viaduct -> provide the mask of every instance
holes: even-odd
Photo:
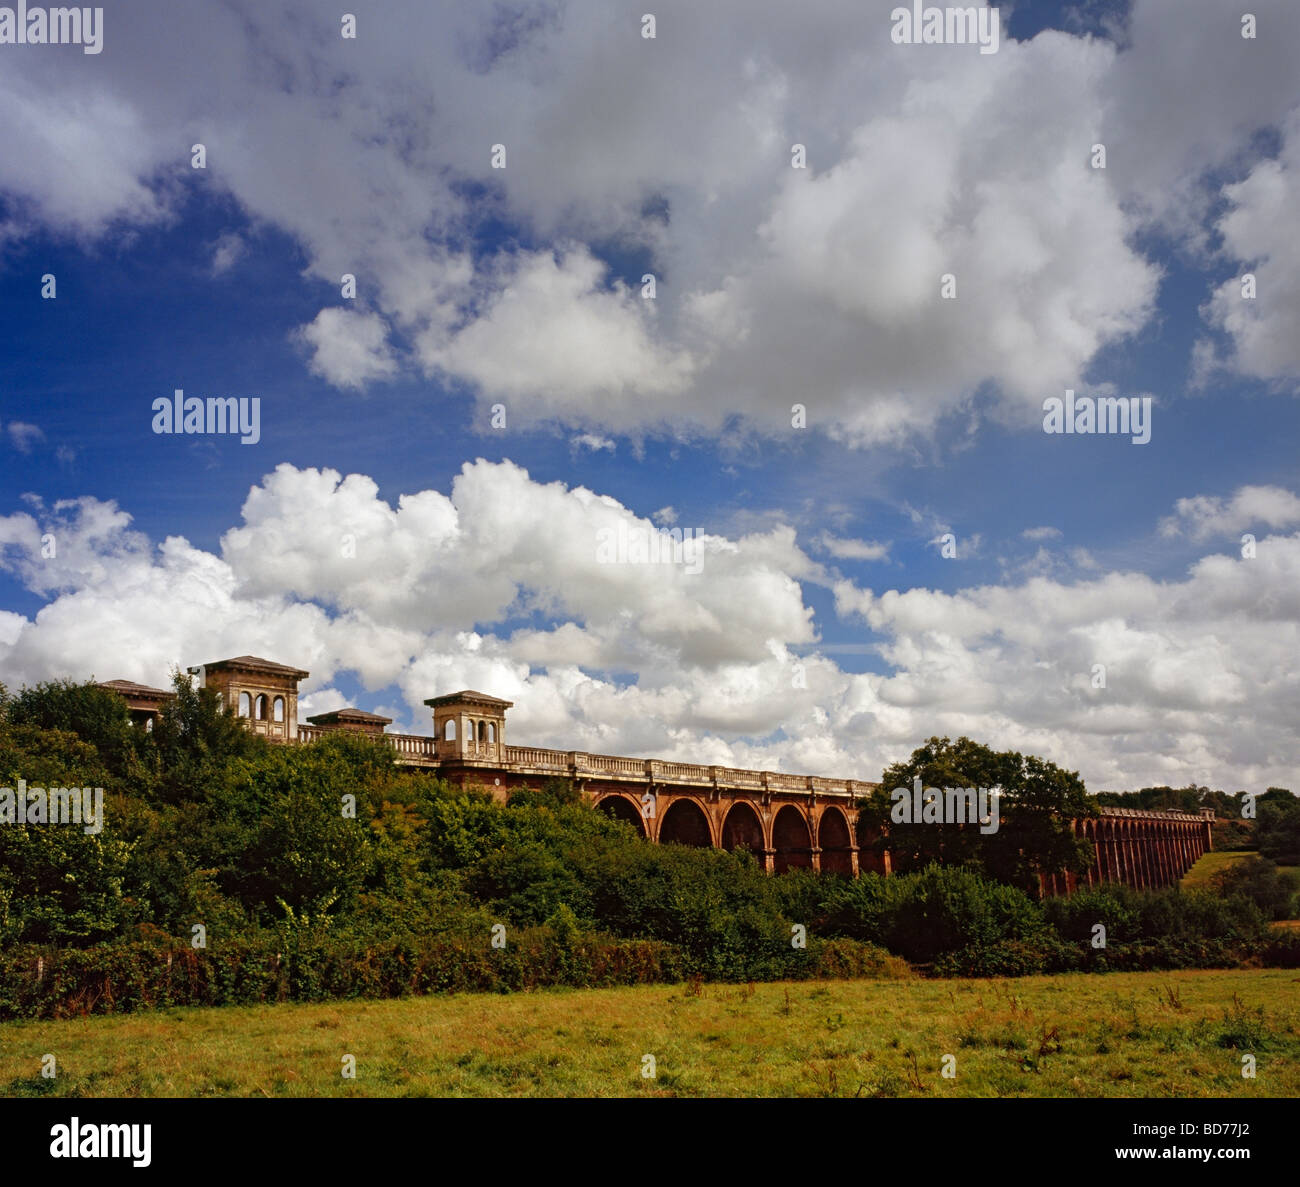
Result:
[[[405,735],[385,731],[392,719],[350,707],[316,715],[298,724],[298,684],[309,672],[253,656],[241,656],[190,669],[257,733],[279,743],[310,742],[336,730],[354,731],[384,741],[396,751],[398,764],[431,771],[460,786],[482,786],[503,802],[514,788],[538,788],[553,777],[570,780],[597,808],[633,826],[649,841],[728,849],[747,847],[770,873],[803,867],[855,877],[863,870],[891,873],[890,852],[877,853],[877,831],[857,822],[856,800],[880,785],[870,782],[510,745],[505,740],[506,712],[514,703],[469,689],[425,700],[433,715],[433,735]],[[1212,809],[1195,813],[1104,808],[1098,816],[1073,821],[1076,834],[1094,843],[1098,861],[1084,874],[1041,874],[1043,894],[1072,894],[1078,887],[1118,881],[1141,889],[1173,885],[1211,845]],[[172,692],[117,679],[100,686],[124,696],[134,721],[149,730]]]

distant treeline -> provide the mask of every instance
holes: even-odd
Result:
[[[177,680],[175,698],[152,733],[133,728],[121,699],[90,684],[47,683],[0,700],[0,786],[104,787],[106,822],[98,834],[70,825],[0,823],[0,1017],[55,1016],[180,1004],[214,1004],[657,981],[909,975],[909,964],[937,974],[994,974],[1079,969],[1228,966],[1261,960],[1294,965],[1300,945],[1278,941],[1268,921],[1292,912],[1296,888],[1266,862],[1257,862],[1213,893],[1137,893],[1118,886],[1043,904],[969,857],[886,879],[870,874],[855,881],[800,870],[772,878],[748,853],[645,844],[631,828],[592,809],[564,782],[515,794],[507,806],[396,765],[389,746],[340,732],[305,746],[270,746],[222,709],[214,692]],[[1063,785],[1056,769],[1032,759],[1028,770],[1044,788]]]

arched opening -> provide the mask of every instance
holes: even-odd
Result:
[[[285,704],[284,697],[276,696],[274,699],[272,709],[272,719],[276,722],[284,722]]]
[[[629,824],[637,830],[640,836],[647,836],[645,823],[642,814],[630,800],[621,795],[614,794],[601,799],[597,805],[598,809],[613,818]]]
[[[822,814],[818,828],[818,842],[822,851],[820,865],[821,870],[851,877],[853,872],[851,835],[846,817],[838,808],[828,806]]]
[[[776,852],[774,866],[776,873],[782,873],[791,868],[812,868],[812,843],[808,826],[802,814],[791,805],[785,805],[777,813],[773,827],[773,846]]]
[[[238,710],[238,715],[242,718],[247,718],[251,717],[252,703],[250,694],[246,692],[239,693]]]
[[[742,800],[734,802],[728,812],[723,826],[722,847],[731,852],[741,847],[747,849],[761,861],[765,847],[762,826],[757,813],[749,803]]]
[[[495,744],[497,740],[495,724],[489,722],[487,726],[487,740],[489,744]]]
[[[151,733],[154,728],[154,719],[150,717],[145,719],[145,724],[144,728],[146,733]]]
[[[487,739],[487,723],[480,720],[478,723],[478,743],[486,743]]]
[[[662,843],[674,843],[696,847],[709,847],[712,843],[710,828],[704,812],[693,800],[680,799],[673,802],[663,815],[658,839]]]
[[[268,706],[268,699],[266,694],[259,694],[256,699],[255,704],[255,719],[263,721],[267,720]]]
[[[457,736],[456,729],[456,723],[454,719],[448,718],[445,724],[444,731],[444,739],[447,741],[455,741]]]

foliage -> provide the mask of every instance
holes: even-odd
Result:
[[[1300,865],[1300,798],[1281,788],[1269,788],[1257,801],[1256,836],[1260,855],[1283,865]]]
[[[952,865],[967,865],[995,879],[1029,890],[1036,887],[1038,870],[1083,871],[1093,860],[1091,843],[1075,837],[1070,820],[1092,814],[1095,810],[1078,775],[1044,760],[1010,751],[997,752],[968,738],[931,738],[907,759],[884,770],[880,787],[863,802],[860,818],[881,829],[880,846],[887,840],[898,872],[916,871],[937,860]],[[890,817],[895,789],[910,791],[918,778],[922,788],[978,788],[999,795],[999,828],[987,834],[974,824],[896,822]]]
[[[1234,862],[1216,875],[1214,879],[1215,890],[1226,898],[1236,895],[1242,896],[1256,905],[1266,919],[1283,920],[1291,918],[1296,914],[1297,894],[1300,890],[1300,879],[1294,873],[1281,871],[1275,862],[1263,857],[1250,857]]]
[[[152,736],[162,770],[159,793],[166,802],[175,803],[200,798],[206,789],[223,780],[228,766],[232,761],[266,753],[268,743],[245,728],[233,708],[223,703],[219,693],[213,688],[196,686],[179,670],[173,677],[174,697],[163,705]]]
[[[174,700],[151,735],[133,728],[118,702],[91,684],[51,683],[0,698],[0,778],[7,784],[104,787],[103,831],[32,825],[0,827],[0,1016],[44,1016],[182,1003],[211,1004],[559,985],[583,986],[691,978],[733,982],[906,974],[908,960],[939,974],[995,975],[1079,969],[1221,966],[1249,960],[1294,960],[1294,944],[1267,929],[1267,920],[1284,912],[1284,877],[1266,862],[1234,875],[1213,894],[1141,893],[1116,886],[1038,903],[1023,889],[1039,862],[1082,863],[1088,858],[1056,816],[1089,810],[1077,777],[1032,757],[992,751],[967,739],[935,739],[886,775],[900,784],[915,773],[927,784],[995,786],[1007,793],[1007,834],[948,829],[939,856],[917,837],[896,876],[847,879],[800,869],[772,878],[748,852],[647,845],[631,826],[594,810],[567,780],[514,791],[506,804],[396,764],[390,747],[342,730],[301,746],[275,747],[248,733],[215,695],[177,674]],[[1261,818],[1285,820],[1289,802],[1261,796]],[[1089,943],[1097,921],[1108,928],[1104,951]]]
[[[45,682],[24,689],[6,705],[6,717],[11,726],[72,733],[93,747],[103,767],[119,779],[145,784],[156,761],[155,749],[149,735],[133,726],[126,704],[121,696],[100,687],[93,681],[78,683],[67,679]]]
[[[970,946],[986,946],[1004,940],[1035,940],[1048,933],[1040,908],[1019,889],[984,878],[972,870],[933,864],[918,872],[885,878],[873,873],[837,887],[830,905],[829,925],[844,934],[880,944],[914,962],[929,963],[941,955]]]

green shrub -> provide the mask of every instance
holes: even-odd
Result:
[[[1262,963],[1270,967],[1300,968],[1300,929],[1290,928],[1286,929],[1274,929],[1264,943],[1260,954]]]
[[[1040,908],[1022,890],[986,879],[972,870],[932,865],[917,873],[886,878],[870,874],[836,889],[828,902],[827,927],[861,940],[880,943],[910,961],[929,964],[941,955],[972,947],[985,947],[1004,941],[1039,941],[1048,932]]]
[[[1224,897],[1243,896],[1257,906],[1265,918],[1272,920],[1292,919],[1296,914],[1297,893],[1300,889],[1300,881],[1295,874],[1279,870],[1275,862],[1266,858],[1253,856],[1232,863],[1215,876],[1214,885],[1217,892]]]

